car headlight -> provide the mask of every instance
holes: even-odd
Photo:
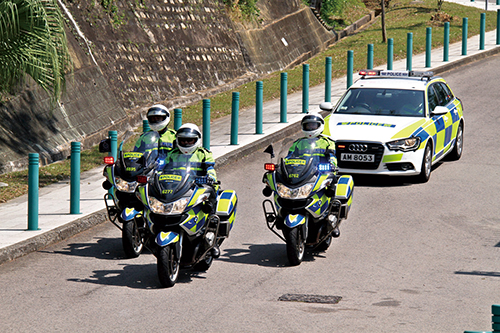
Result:
[[[283,198],[290,199],[303,199],[308,197],[312,190],[313,189],[314,183],[310,183],[295,189],[292,189],[282,184],[278,183],[277,186],[277,191],[279,196]]]
[[[411,138],[407,138],[393,141],[387,143],[387,147],[391,150],[398,151],[410,151],[417,150],[420,145],[420,138],[418,137],[409,137]]]
[[[116,184],[114,184],[117,189],[118,190],[122,192],[132,193],[136,190],[137,186],[137,182],[136,181],[132,182],[128,182],[124,180],[119,177],[115,176],[114,183]]]

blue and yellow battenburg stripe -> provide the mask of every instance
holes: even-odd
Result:
[[[237,202],[238,200],[235,190],[225,190],[219,194],[218,198],[217,203],[216,213],[220,218],[222,222],[226,222],[230,224],[229,230],[231,230],[235,219]]]
[[[316,193],[310,197],[313,199],[310,205],[305,208],[315,217],[318,217],[325,213],[329,206],[330,202],[330,198],[329,198],[325,195],[323,190],[323,192]]]
[[[296,214],[290,214],[286,216],[284,223],[287,227],[292,228],[299,225],[303,224],[306,222],[306,218],[304,215]]]
[[[354,184],[353,177],[349,175],[342,175],[338,180],[335,191],[335,198],[339,200],[345,204],[345,200],[347,200],[347,212],[345,213],[348,213],[352,205]]]
[[[188,234],[192,235],[199,231],[204,225],[206,221],[207,216],[208,215],[201,210],[202,205],[199,205],[194,207],[191,210],[187,211],[188,217],[180,224],[188,233]]]
[[[163,247],[169,245],[169,244],[178,242],[180,238],[179,234],[174,232],[168,231],[170,232],[163,232],[163,231],[158,234],[156,238],[156,242],[158,245]]]

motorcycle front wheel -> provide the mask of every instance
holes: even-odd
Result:
[[[180,267],[180,260],[175,257],[173,245],[168,245],[159,249],[157,260],[157,265],[158,275],[160,282],[163,287],[170,287],[174,286],[177,281],[179,273]]]
[[[124,221],[122,231],[122,243],[126,258],[135,258],[139,256],[142,252],[144,247],[144,239],[141,234],[135,220],[131,221],[125,222]]]
[[[283,231],[286,241],[287,256],[289,261],[292,266],[296,266],[300,264],[303,258],[305,251],[305,242],[303,239],[302,234],[297,227],[291,229],[287,228]]]

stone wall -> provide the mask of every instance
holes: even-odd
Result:
[[[95,0],[63,0],[63,8],[68,19],[67,31],[70,48],[75,66],[73,75],[68,79],[67,92],[58,107],[51,109],[47,94],[33,84],[28,84],[25,89],[0,105],[0,173],[26,168],[28,152],[40,152],[43,164],[66,158],[70,154],[70,141],[80,141],[86,149],[107,136],[108,129],[118,130],[120,134],[139,125],[148,106],[155,103],[164,103],[168,108],[181,107],[255,79],[269,72],[288,68],[301,62],[323,50],[337,40],[337,34],[324,28],[301,0],[261,0],[257,3],[261,11],[260,20],[243,24],[230,18],[220,0],[139,0],[129,1],[115,0],[106,3],[117,5],[113,12],[108,10]]]

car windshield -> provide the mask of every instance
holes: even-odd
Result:
[[[346,93],[344,97],[338,105],[335,112],[341,114],[361,114],[370,115],[424,117],[424,92],[420,91],[399,89],[367,88],[352,88]]]

